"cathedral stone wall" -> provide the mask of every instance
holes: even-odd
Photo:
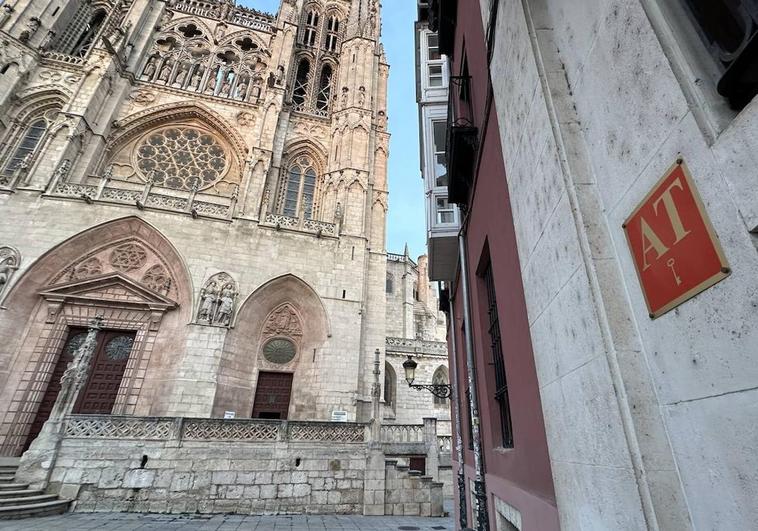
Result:
[[[228,0],[184,0],[168,3],[151,0],[72,2],[57,0],[19,0],[0,12],[0,236],[0,410],[0,453],[19,454],[42,410],[51,406],[50,383],[57,384],[60,358],[75,331],[100,315],[106,328],[132,334],[133,344],[110,412],[131,415],[252,416],[261,374],[291,377],[291,395],[279,413],[296,419],[329,419],[333,411],[346,412],[348,420],[370,420],[375,350],[383,367],[386,334],[385,249],[388,143],[386,101],[388,67],[380,41],[379,6],[376,0],[283,1],[275,16],[241,7]]]

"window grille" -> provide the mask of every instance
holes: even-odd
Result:
[[[333,72],[330,65],[327,64],[322,67],[319,85],[319,89],[317,94],[316,107],[317,112],[324,115],[328,112],[329,108],[331,93]]]
[[[491,342],[492,363],[495,377],[495,399],[498,405],[502,440],[502,446],[506,448],[513,448],[513,436],[507,380],[500,331],[499,320],[492,267],[490,262],[486,267],[483,276],[486,292],[488,308],[488,332]]]
[[[308,85],[310,70],[310,64],[307,59],[303,59],[299,62],[293,89],[292,102],[295,110],[304,110],[308,91]]]

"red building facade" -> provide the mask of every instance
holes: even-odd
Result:
[[[450,318],[451,365],[455,363],[460,419],[462,462],[455,462],[455,473],[463,475],[464,494],[455,496],[460,523],[476,529],[559,529],[558,517],[529,329],[497,116],[492,95],[485,36],[480,11],[463,2],[431,2],[430,25],[439,32],[440,50],[449,57],[450,87],[447,145],[450,201],[459,205],[461,213],[461,250],[465,250],[450,286]],[[473,373],[475,382],[469,382],[469,372]],[[475,389],[476,397],[471,397],[470,389]],[[479,404],[472,409],[472,398]]]

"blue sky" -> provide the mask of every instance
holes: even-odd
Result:
[[[390,155],[388,167],[390,194],[387,233],[387,250],[391,252],[403,252],[404,243],[408,243],[411,256],[415,257],[426,252],[423,189],[419,166],[418,127],[418,112],[415,97],[414,37],[413,26],[416,15],[416,2],[409,0],[382,0],[383,34],[382,38],[390,68],[388,103],[389,130],[391,134]],[[281,0],[241,0],[240,4],[271,13],[276,13]]]

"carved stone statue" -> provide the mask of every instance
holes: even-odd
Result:
[[[193,74],[190,81],[189,86],[195,89],[199,89],[202,77],[202,73],[201,68],[197,68]]]
[[[224,79],[221,89],[219,93],[220,96],[229,96],[230,88],[231,90],[231,85],[228,79]]]
[[[34,35],[39,28],[41,23],[37,17],[31,17],[26,25],[26,29],[22,31],[18,38],[22,42],[26,42],[30,40]]]
[[[364,86],[360,86],[358,90],[359,90],[358,99],[358,106],[362,108],[365,104],[366,98],[366,90]]]
[[[231,318],[234,304],[235,296],[236,295],[231,284],[226,284],[222,290],[219,302],[219,306],[216,318],[216,322],[221,325],[228,326],[231,324]]]
[[[277,86],[283,86],[285,73],[284,66],[280,64],[277,68],[276,83]]]
[[[208,78],[206,83],[205,92],[207,94],[213,95],[215,91],[217,81],[214,73],[212,73]]]
[[[183,85],[186,74],[186,70],[183,66],[178,68],[180,69],[179,70],[175,78],[174,82],[172,86],[179,87],[180,89]]]
[[[161,69],[160,73],[158,77],[159,80],[164,82],[164,83],[168,82],[171,72],[172,66],[170,61],[166,61]]]
[[[155,73],[156,68],[155,64],[155,60],[152,56],[146,65],[142,75],[143,79],[151,80]]]
[[[198,316],[198,321],[205,321],[212,322],[215,316],[216,305],[218,298],[218,291],[215,282],[210,282],[201,292],[201,301]]]
[[[347,106],[348,96],[348,90],[350,90],[346,87],[343,87],[341,93],[341,107],[343,108]]]
[[[11,255],[0,259],[0,295],[2,295],[6,286],[7,286],[15,270],[18,268],[17,259],[15,255]],[[2,253],[5,248],[0,250],[0,257],[2,257]]]
[[[247,86],[246,82],[242,81],[237,86],[235,90],[235,98],[240,100],[244,100],[245,97],[247,92]]]
[[[201,299],[196,321],[200,324],[225,327],[231,326],[234,317],[235,303],[238,295],[238,291],[236,283],[231,276],[226,273],[221,272],[214,275],[207,280],[204,287],[201,291]]]

